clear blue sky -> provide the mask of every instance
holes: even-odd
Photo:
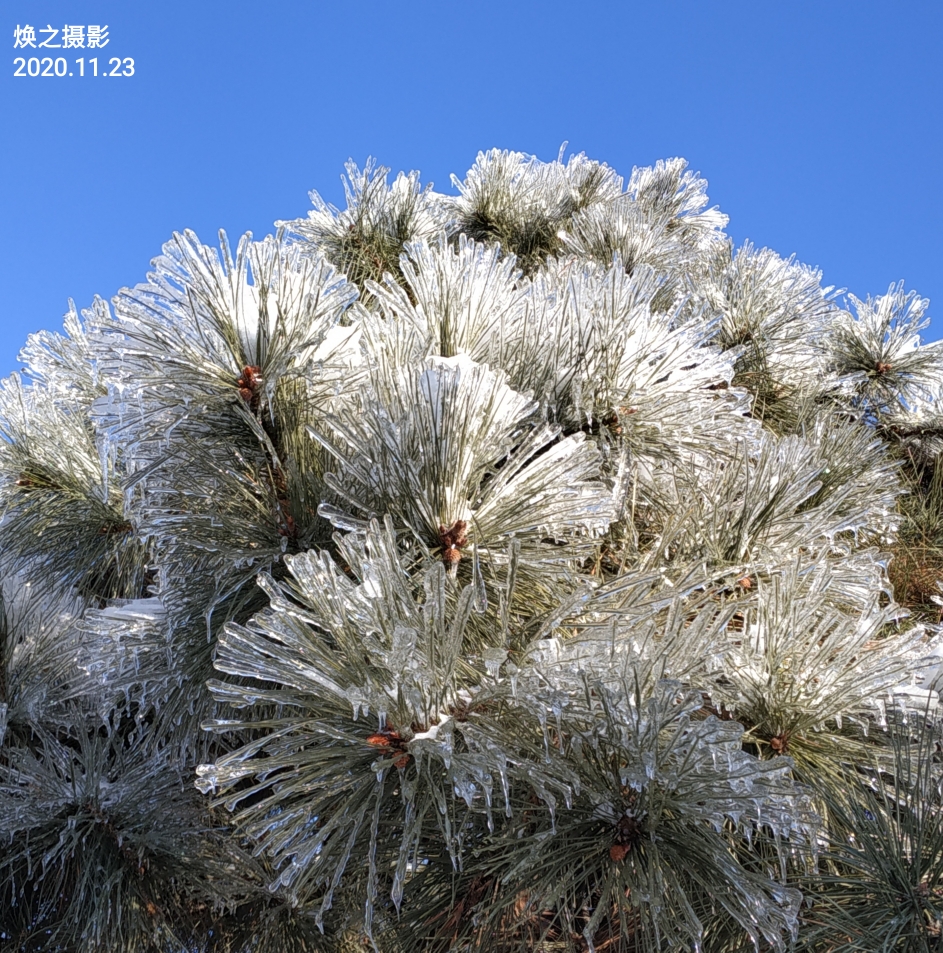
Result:
[[[29,331],[59,327],[70,295],[80,307],[140,281],[171,231],[188,227],[213,243],[218,229],[265,235],[275,220],[306,214],[310,188],[340,203],[343,162],[373,155],[395,171],[417,168],[441,190],[450,190],[449,173],[464,175],[479,150],[498,146],[554,158],[563,141],[627,175],[634,166],[681,154],[709,180],[711,200],[730,216],[729,233],[821,267],[825,281],[865,297],[900,279],[931,301],[931,338],[943,337],[943,5],[937,0],[816,0],[680,0],[412,2],[304,0],[0,0],[8,57],[2,92],[0,304],[0,374],[8,374]],[[132,77],[77,77],[13,77],[14,30],[18,26],[108,25],[109,45],[98,52],[100,68],[112,56],[135,59]],[[72,71],[81,49],[26,51],[26,55],[65,56]]]

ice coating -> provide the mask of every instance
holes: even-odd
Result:
[[[220,948],[261,953],[318,947],[520,949],[568,942],[585,949],[778,949],[863,896],[889,921],[880,898],[912,897],[909,926],[936,935],[937,861],[919,845],[938,844],[939,577],[941,345],[920,343],[927,303],[898,285],[879,297],[841,299],[812,267],[747,244],[735,250],[701,177],[673,158],[623,177],[582,155],[552,161],[496,150],[482,154],[451,197],[422,186],[419,175],[348,165],[343,210],[313,194],[314,211],[267,238],[209,245],[189,231],[172,236],[143,283],[67,316],[62,334],[35,334],[23,349],[24,370],[0,385],[0,934],[14,917],[57,947],[205,949],[207,910]],[[832,856],[853,857],[857,892],[820,876]],[[852,919],[807,945],[844,943],[864,918]],[[91,924],[83,940],[66,924]]]

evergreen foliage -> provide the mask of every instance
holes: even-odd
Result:
[[[622,177],[582,155],[546,163],[515,152],[483,152],[451,197],[373,164],[347,167],[343,211],[312,194],[315,210],[266,238],[210,247],[189,232],[172,236],[144,283],[66,317],[63,334],[33,334],[20,356],[25,369],[0,383],[0,948],[18,953],[341,953],[368,948],[382,953],[672,953],[933,951],[943,948],[943,730],[937,713],[943,568],[943,345],[921,343],[927,303],[899,285],[864,301],[822,287],[818,271],[749,244],[734,250],[702,179],[676,158]]]

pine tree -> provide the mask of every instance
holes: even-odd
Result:
[[[0,947],[14,951],[173,953],[576,951],[937,951],[943,925],[939,605],[943,572],[943,345],[921,343],[927,302],[899,286],[865,302],[822,286],[819,271],[750,244],[735,250],[700,178],[675,159],[621,176],[582,155],[546,163],[515,152],[484,152],[450,197],[372,163],[348,166],[343,211],[312,194],[315,210],[263,240],[206,246],[191,232],[173,235],[144,283],[66,316],[63,334],[35,333],[20,355],[25,370],[0,382]]]

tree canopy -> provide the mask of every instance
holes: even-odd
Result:
[[[621,175],[581,155],[549,162],[498,150],[482,153],[451,196],[421,186],[419,174],[348,164],[344,210],[312,193],[313,211],[263,239],[206,245],[190,231],[172,236],[143,283],[67,315],[63,332],[32,334],[20,356],[25,369],[0,383],[0,947],[18,951],[501,953],[797,950],[835,953],[937,950],[943,925],[943,843],[936,688],[943,561],[943,344],[922,342],[927,302],[900,285],[865,301],[824,286],[816,269],[748,244],[735,248],[701,178],[677,158]]]

